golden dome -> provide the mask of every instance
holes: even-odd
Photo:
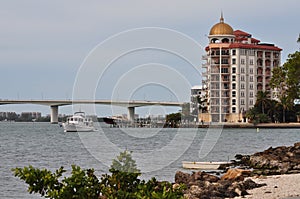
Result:
[[[221,13],[221,15],[220,22],[214,25],[211,29],[209,35],[233,35],[233,28],[229,25],[225,23],[224,24],[224,19],[222,15]]]

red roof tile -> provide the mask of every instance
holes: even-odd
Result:
[[[281,51],[282,49],[276,46],[264,45],[247,44],[239,43],[233,43],[231,44],[230,44],[229,48],[240,48],[255,49],[270,50],[277,51]]]

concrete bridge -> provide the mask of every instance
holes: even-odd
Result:
[[[148,101],[138,101],[134,100],[130,101],[124,101],[102,100],[1,100],[0,98],[0,105],[17,104],[33,104],[50,106],[51,111],[50,116],[51,114],[51,123],[58,123],[58,107],[61,106],[76,104],[97,104],[110,105],[114,105],[128,108],[128,112],[129,120],[134,121],[135,107],[150,106],[176,106],[180,107],[185,103],[181,102],[170,102]]]

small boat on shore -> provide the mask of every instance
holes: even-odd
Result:
[[[222,170],[228,167],[233,163],[229,162],[197,162],[187,161],[183,161],[182,164],[183,168],[187,169],[191,169],[208,170]]]
[[[67,117],[67,121],[61,124],[64,129],[64,132],[88,132],[93,131],[95,130],[93,122],[92,117],[90,117],[86,116],[84,112],[75,112],[73,116]]]

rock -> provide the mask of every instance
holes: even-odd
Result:
[[[201,177],[202,180],[210,182],[210,183],[217,182],[221,179],[220,178],[216,176],[208,174],[204,172],[202,172]]]
[[[179,171],[177,171],[175,175],[175,183],[179,184],[182,183],[187,185],[189,183],[190,179],[190,174]]]
[[[236,181],[240,181],[244,180],[244,177],[246,177],[250,176],[251,172],[250,170],[237,169],[235,168],[233,169],[229,169],[221,178],[221,180],[227,180]]]
[[[196,186],[191,186],[189,190],[189,193],[193,195],[197,196],[201,195],[202,189],[200,187]]]
[[[259,174],[268,175],[283,174],[294,173],[298,170],[300,163],[300,141],[289,147],[281,146],[274,148],[271,147],[264,151],[256,153],[250,156],[248,160],[242,161],[240,160],[247,157],[246,155],[236,155],[236,157],[240,162],[242,166],[247,166],[254,169],[254,173]]]
[[[184,181],[188,179],[190,180],[186,183],[189,184],[188,189],[184,191],[184,197],[188,199],[213,199],[232,198],[238,196],[243,196],[248,194],[247,190],[262,186],[249,179],[242,181],[237,181],[227,180],[221,179],[217,177],[212,177],[213,175],[208,174],[204,172],[196,172],[190,175],[190,174],[186,175],[185,173],[181,172],[176,172],[176,179],[177,181],[181,180]],[[231,171],[236,171],[242,176],[249,175],[249,171],[240,169],[232,169]],[[178,184],[173,186],[179,186]]]
[[[300,142],[298,142],[294,144],[294,148],[296,149],[300,149]]]
[[[253,180],[249,179],[248,179],[244,181],[243,184],[246,190],[248,190],[261,187],[264,186],[268,185],[264,183],[262,184],[255,183]]]

